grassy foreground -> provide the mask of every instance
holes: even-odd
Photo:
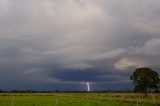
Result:
[[[146,98],[143,94],[125,93],[1,93],[0,96],[0,106],[160,106],[160,94],[149,94]]]

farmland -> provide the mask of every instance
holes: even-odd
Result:
[[[1,93],[0,96],[0,106],[160,106],[160,94],[148,94],[147,98],[146,96],[145,98],[144,94],[128,93]]]

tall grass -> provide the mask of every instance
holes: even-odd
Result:
[[[1,94],[0,95],[0,106],[160,106],[160,94],[149,94],[146,98],[143,94],[127,93],[47,93],[43,94],[39,93],[14,93],[3,93]]]

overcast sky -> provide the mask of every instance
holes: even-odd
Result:
[[[85,82],[90,82],[92,87],[91,90],[98,90],[117,89],[132,88],[132,84],[129,77],[136,68],[143,67],[151,67],[160,73],[160,58],[160,0],[0,0],[0,89],[27,89],[50,90],[58,89],[71,90],[85,90],[86,88]]]

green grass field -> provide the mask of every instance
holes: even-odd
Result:
[[[145,98],[144,94],[125,93],[1,93],[0,96],[0,106],[160,106],[160,94],[150,94],[146,97]],[[139,102],[138,104],[136,103]]]

